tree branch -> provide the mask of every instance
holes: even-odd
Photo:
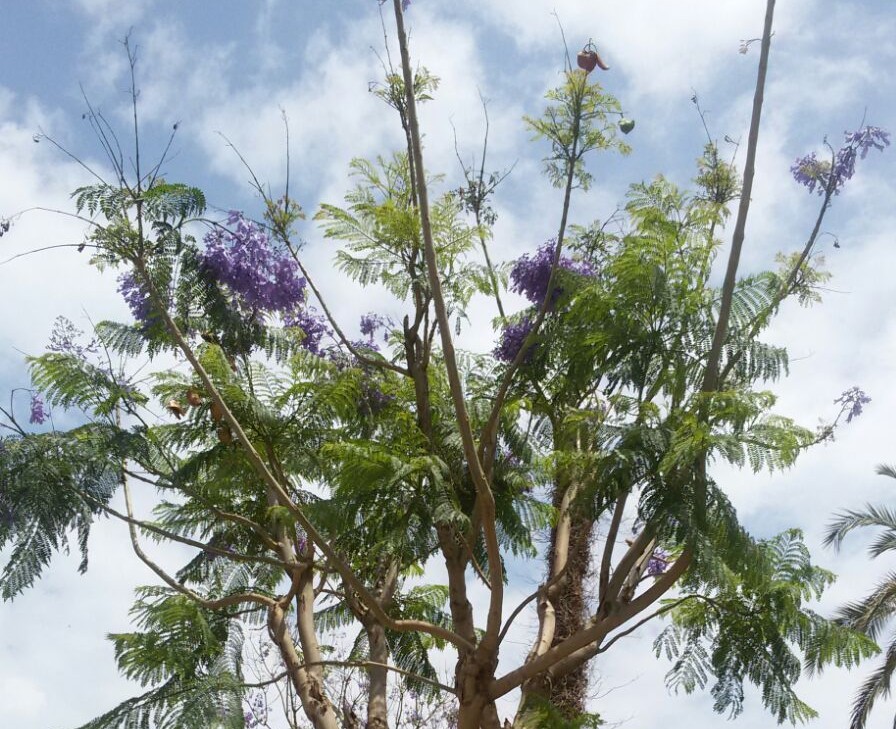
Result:
[[[489,583],[491,590],[485,636],[482,642],[489,649],[495,649],[500,630],[503,601],[503,569],[496,527],[496,508],[493,494],[479,458],[468,414],[451,334],[451,329],[438,269],[438,264],[431,226],[428,196],[411,66],[400,0],[393,0],[399,42],[407,108],[408,123],[412,145],[412,161],[416,174],[416,183],[428,281],[441,336],[442,352],[464,453],[483,515],[482,524],[489,565]]]
[[[721,352],[727,335],[730,313],[740,257],[745,236],[745,227],[750,206],[762,108],[770,48],[775,0],[767,0],[766,12],[748,141],[740,201],[722,293],[717,324],[714,333],[701,388],[701,392],[711,392],[718,389]]]
[[[276,606],[276,602],[273,598],[259,593],[251,592],[238,593],[217,599],[208,599],[201,596],[172,577],[147,556],[140,546],[134,518],[130,491],[126,478],[122,478],[122,483],[129,520],[129,530],[133,550],[140,560],[171,588],[191,599],[203,608],[211,610],[218,610],[233,605],[245,603],[255,603],[269,608]]]
[[[592,618],[588,625],[525,664],[509,672],[491,683],[488,692],[491,699],[497,699],[516,688],[529,679],[559,664],[565,659],[582,650],[576,657],[576,661],[588,660],[593,654],[594,646],[599,645],[600,640],[612,630],[621,625],[648,607],[672,587],[690,565],[692,558],[690,550],[686,549],[666,572],[648,589],[629,603],[602,619]]]

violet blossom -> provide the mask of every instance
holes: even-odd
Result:
[[[395,396],[384,393],[372,379],[365,379],[361,384],[361,396],[359,404],[359,410],[370,415],[376,415],[394,402]]]
[[[388,331],[387,326],[390,322],[387,318],[373,312],[360,316],[360,330],[362,334],[368,338],[365,347],[379,351],[379,346],[374,341],[374,337],[378,330],[383,329],[383,342],[387,341],[388,335]]]
[[[251,310],[285,313],[291,311],[304,301],[306,281],[300,276],[297,263],[284,251],[273,247],[268,237],[261,227],[238,212],[232,210],[226,222],[232,229],[217,227],[204,237],[206,249],[201,256],[201,265],[215,280],[224,285]]]
[[[118,290],[122,295],[134,318],[145,329],[152,325],[156,318],[152,312],[153,307],[149,293],[144,286],[137,282],[133,272],[127,272],[119,276]]]
[[[669,559],[669,553],[665,550],[661,548],[655,548],[648,561],[647,566],[647,575],[656,577],[664,573],[668,567]]]
[[[360,332],[372,340],[375,334],[379,329],[384,328],[389,324],[388,319],[373,312],[360,316]],[[384,331],[383,340],[386,340],[388,333]]]
[[[85,345],[77,341],[83,337],[84,332],[76,327],[68,318],[60,315],[55,319],[47,347],[47,351],[71,355],[81,360],[85,360],[88,354],[96,354],[98,350],[96,340],[92,339]]]
[[[266,696],[260,691],[253,691],[251,695],[244,699],[246,706],[243,717],[245,725],[248,729],[254,729],[257,727],[267,726],[269,711]]]
[[[524,296],[532,303],[539,304],[543,301],[546,295],[556,248],[556,243],[553,239],[544,244],[532,255],[524,255],[519,258],[510,273],[511,283],[511,290]],[[594,276],[594,270],[588,263],[575,261],[568,257],[562,255],[558,262],[558,268],[584,276]],[[555,286],[551,298],[551,303],[555,302],[562,292],[562,287],[558,285],[555,278]]]
[[[49,416],[45,410],[45,404],[40,394],[36,392],[31,392],[30,411],[29,423],[39,425],[44,423]]]
[[[499,360],[503,362],[512,362],[520,351],[527,337],[532,330],[534,322],[528,315],[522,319],[516,322],[508,323],[502,331],[499,343],[493,351],[493,355]],[[527,362],[531,354],[531,349],[527,357]]]
[[[865,158],[871,149],[882,151],[890,144],[890,134],[878,127],[866,126],[854,132],[844,132],[845,143],[833,156],[833,164],[829,161],[819,160],[814,152],[796,160],[791,167],[791,172],[796,182],[805,186],[811,192],[815,192],[821,196],[825,195],[830,185],[833,194],[839,194],[846,181],[853,177],[857,158]]]
[[[854,386],[843,392],[840,397],[834,400],[834,404],[841,404],[841,415],[847,413],[846,422],[850,423],[853,418],[860,416],[863,412],[864,405],[870,403],[871,399],[861,388]]]
[[[288,328],[297,328],[303,333],[304,337],[301,342],[300,346],[315,355],[322,355],[321,342],[325,335],[330,335],[331,331],[324,316],[320,315],[313,307],[295,310],[284,317],[284,325]]]

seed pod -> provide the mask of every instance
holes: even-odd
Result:
[[[186,395],[186,399],[189,404],[194,407],[198,406],[202,403],[203,399],[200,393],[196,390],[191,388],[187,390]]]
[[[217,431],[217,437],[221,443],[227,445],[232,444],[233,440],[233,435],[229,427],[226,423],[223,423],[218,426]]]
[[[619,121],[618,125],[620,130],[625,134],[630,133],[634,129],[635,125],[635,120],[624,118]]]
[[[172,413],[176,418],[180,419],[184,414],[184,410],[179,401],[175,399],[168,400],[167,407],[168,411]]]
[[[223,418],[224,415],[223,410],[220,405],[216,402],[212,402],[210,408],[210,414],[213,422],[220,422]]]
[[[582,49],[577,55],[577,65],[582,69],[589,73],[594,69],[598,62],[598,57],[595,51]]]

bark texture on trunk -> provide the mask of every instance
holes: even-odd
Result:
[[[367,629],[370,661],[383,666],[372,666],[368,667],[369,684],[366,729],[388,729],[388,670],[383,667],[389,663],[389,652],[384,629],[379,624],[372,623]]]
[[[321,667],[313,668],[304,668],[302,659],[297,650],[287,626],[286,613],[280,606],[270,609],[268,623],[271,636],[278,648],[289,675],[292,685],[300,699],[305,714],[315,729],[339,729],[335,711],[325,694]],[[308,646],[313,652],[315,646]],[[316,660],[320,660],[319,652]]]
[[[586,583],[590,569],[590,546],[594,523],[588,519],[573,514],[569,536],[567,568],[564,579],[560,581],[554,602],[556,626],[552,646],[556,645],[583,628],[587,617],[588,606],[585,597]],[[549,682],[548,699],[566,718],[571,719],[585,712],[588,686],[587,664],[583,664],[574,670]]]
[[[488,694],[489,687],[494,680],[496,661],[485,662],[476,651],[459,661],[456,673],[456,688],[458,695],[458,720],[457,729],[502,729],[495,704]]]

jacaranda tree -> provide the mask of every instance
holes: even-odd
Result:
[[[463,186],[442,191],[440,177],[426,167],[416,107],[436,92],[437,78],[411,64],[401,0],[392,0],[400,62],[375,89],[405,133],[405,146],[351,165],[352,188],[341,204],[323,204],[312,221],[338,246],[335,265],[360,288],[377,283],[393,295],[400,317],[371,312],[360,321],[360,340],[334,319],[302,257],[303,209],[288,192],[276,198],[256,179],[263,209],[212,219],[200,188],[166,179],[136,151],[132,174],[106,120],[89,110],[115,175],[74,191],[76,212],[88,222],[92,265],[114,272],[135,321],[99,323],[88,336],[60,318],[47,353],[32,358],[31,427],[7,409],[0,446],[0,545],[7,557],[0,592],[8,600],[32,586],[55,552],[75,541],[87,567],[89,530],[99,516],[113,517],[129,529],[134,553],[160,580],[137,591],[133,632],[111,636],[119,669],[146,689],[84,727],[255,727],[269,722],[264,687],[279,688],[288,725],[316,727],[584,727],[601,723],[588,699],[588,666],[648,620],[668,619],[655,650],[672,660],[668,683],[687,692],[709,686],[718,712],[740,713],[746,684],[756,685],[775,720],[799,722],[815,714],[793,691],[798,677],[831,664],[849,667],[877,649],[867,637],[808,608],[833,577],[813,564],[797,530],[757,541],[741,524],[711,466],[723,462],[754,470],[789,468],[803,450],[830,436],[833,425],[814,432],[776,414],[770,384],[787,373],[787,351],[761,339],[785,299],[813,302],[825,277],[814,251],[824,214],[867,150],[888,144],[886,132],[863,126],[825,160],[811,154],[794,165],[795,178],[821,197],[818,219],[802,249],[781,256],[778,269],[739,277],[771,42],[774,0],[768,2],[743,176],[709,143],[699,158],[693,190],[684,190],[661,177],[631,186],[623,212],[609,221],[573,224],[572,192],[589,187],[596,156],[630,151],[621,136],[634,126],[590,71],[603,63],[588,46],[565,70],[542,115],[524,121],[544,149],[547,178],[563,193],[555,237],[515,261],[495,265],[489,253],[499,175],[465,168]],[[493,299],[498,313],[493,352],[456,350],[456,327],[473,316],[472,297]],[[545,575],[540,587],[518,605],[506,600],[510,568],[521,563]],[[194,557],[172,574],[152,559],[151,542],[172,542],[194,549]],[[517,657],[504,643],[509,629],[525,614],[538,621],[528,654]],[[729,217],[733,236],[722,286],[709,277]],[[42,426],[49,408],[78,410],[83,423],[66,431]],[[156,496],[151,519],[134,512],[135,488]],[[529,301],[514,314],[501,299],[507,287]],[[845,393],[841,415],[861,410],[863,392]],[[520,696],[515,711],[498,706],[513,691]],[[447,584],[434,584],[427,571],[438,564]],[[437,657],[448,655],[453,675],[441,675]],[[470,596],[476,582],[486,587],[484,604]],[[136,378],[134,362],[155,364]]]

